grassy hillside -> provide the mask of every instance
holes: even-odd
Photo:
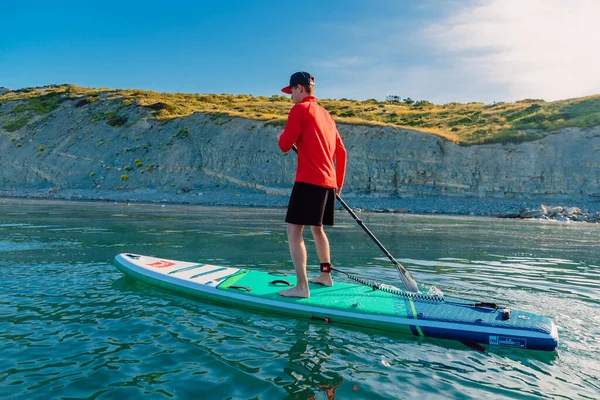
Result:
[[[411,102],[393,101],[320,100],[321,104],[331,113],[338,122],[350,124],[388,126],[417,130],[441,136],[461,145],[513,142],[535,140],[566,127],[589,128],[600,125],[600,94],[587,97],[551,102],[535,99],[528,99],[510,103],[499,103],[488,105],[481,103],[453,103],[437,105],[424,101]],[[0,94],[0,118],[4,121],[2,126],[5,130],[14,131],[26,125],[33,116],[47,113],[58,107],[64,100],[75,100],[78,108],[97,101],[121,100],[123,106],[140,106],[149,108],[157,119],[167,120],[200,112],[214,113],[218,123],[219,116],[236,116],[267,121],[272,124],[283,126],[292,103],[288,96],[255,97],[247,95],[159,93],[151,91],[97,89],[68,85],[52,85],[42,88],[27,88]],[[110,124],[119,125],[119,117],[117,110],[102,117]]]

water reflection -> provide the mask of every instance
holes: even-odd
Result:
[[[288,364],[282,369],[286,376],[293,380],[282,385],[288,394],[288,399],[315,399],[318,393],[323,393],[328,400],[335,400],[335,393],[345,380],[336,372],[326,367],[326,363],[334,350],[329,344],[328,333],[321,329],[323,336],[318,336],[310,332],[309,324],[298,323],[296,331],[296,341],[287,354]],[[273,380],[279,384],[288,380],[284,377],[278,377]]]

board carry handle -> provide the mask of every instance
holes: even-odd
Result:
[[[288,286],[292,286],[294,285],[285,280],[275,280],[268,283],[271,284],[284,284]]]
[[[289,275],[285,272],[275,271],[270,271],[272,272],[268,272],[268,274],[273,275],[281,275],[285,276]]]
[[[241,286],[231,285],[233,286],[228,286],[228,288],[233,289],[237,289],[244,290],[248,292],[251,292],[251,289],[249,287],[245,286]]]

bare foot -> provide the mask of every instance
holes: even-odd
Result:
[[[284,290],[278,292],[279,295],[285,297],[303,298],[307,298],[311,295],[308,288],[303,289],[296,286],[290,289]]]
[[[333,285],[333,281],[330,273],[321,273],[319,277],[313,278],[309,280],[311,283],[315,283],[320,284],[327,287],[331,287]]]

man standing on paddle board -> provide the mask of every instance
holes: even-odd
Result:
[[[279,146],[282,152],[286,153],[296,146],[298,155],[298,163],[295,182],[289,202],[286,218],[289,247],[297,278],[296,287],[279,292],[281,296],[306,298],[310,296],[306,269],[307,253],[303,238],[304,225],[309,225],[314,239],[321,266],[321,275],[310,282],[329,286],[333,285],[331,274],[330,250],[328,240],[322,225],[333,225],[336,193],[340,193],[343,185],[346,165],[346,151],[334,121],[328,112],[318,104],[314,95],[314,77],[306,72],[297,72],[290,76],[289,86],[283,87],[282,92],[291,94],[294,105],[290,111],[284,131],[279,135]]]

